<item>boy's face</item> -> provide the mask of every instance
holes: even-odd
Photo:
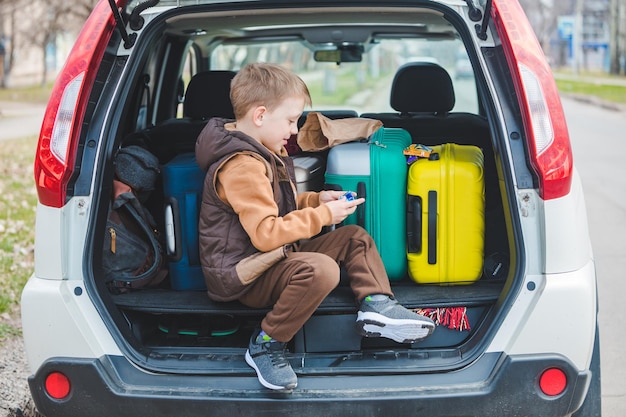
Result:
[[[298,132],[297,122],[304,109],[305,103],[305,99],[301,97],[288,97],[282,101],[280,105],[271,111],[265,107],[256,115],[257,119],[258,133],[257,139],[265,146],[272,151],[278,154],[282,148],[286,145],[289,138]]]

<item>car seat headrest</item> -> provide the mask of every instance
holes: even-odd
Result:
[[[401,113],[427,112],[432,113],[446,113],[453,109],[455,102],[455,96],[451,78],[446,70],[437,64],[429,62],[413,62],[402,65],[397,71],[392,84],[390,102],[392,108]]]
[[[237,72],[231,71],[215,71],[199,72],[192,77],[186,91],[183,109],[184,116],[193,119],[200,120],[204,120],[214,117],[220,117],[234,119],[234,114],[230,98],[230,82]]]

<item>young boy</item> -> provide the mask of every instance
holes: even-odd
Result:
[[[196,158],[201,168],[207,171],[199,223],[200,256],[209,296],[216,301],[238,300],[245,305],[256,308],[272,306],[251,338],[244,359],[256,372],[260,383],[269,389],[290,390],[297,386],[297,377],[284,355],[286,345],[314,312],[321,302],[340,282],[340,265],[344,268],[359,307],[356,325],[364,337],[388,337],[400,343],[411,343],[429,336],[434,329],[433,321],[406,309],[395,300],[380,256],[370,234],[356,225],[345,226],[317,237],[323,227],[339,223],[356,210],[364,198],[345,199],[340,191],[307,192],[296,196],[293,165],[284,148],[288,139],[298,131],[297,122],[306,105],[311,106],[310,95],[304,82],[296,75],[277,65],[258,63],[243,67],[232,81],[230,94],[236,120],[212,118],[197,139]]]

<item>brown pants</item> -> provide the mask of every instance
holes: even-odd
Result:
[[[288,342],[312,315],[323,300],[340,282],[340,264],[345,268],[350,286],[355,295],[356,300],[360,301],[368,295],[377,294],[393,295],[385,269],[373,239],[365,230],[358,226],[348,225],[313,239],[301,243],[294,252],[289,253],[288,257],[274,265],[253,283],[251,289],[239,300],[245,305],[256,308],[274,306],[261,323],[262,329],[273,338],[282,342]]]

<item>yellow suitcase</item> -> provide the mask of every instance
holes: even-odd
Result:
[[[434,146],[430,159],[422,158],[411,164],[408,172],[407,189],[407,255],[409,276],[418,283],[448,285],[472,283],[481,277],[483,268],[485,223],[484,218],[485,207],[484,164],[483,153],[478,147],[450,143]]]

